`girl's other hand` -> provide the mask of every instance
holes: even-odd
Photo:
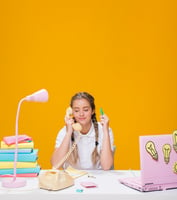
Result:
[[[104,128],[109,128],[109,119],[107,115],[105,114],[103,115],[101,115],[100,118],[100,122]]]

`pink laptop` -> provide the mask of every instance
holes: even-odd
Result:
[[[141,168],[140,177],[135,177],[125,178],[119,179],[120,183],[140,191],[146,192],[149,191],[157,191],[177,188],[177,143],[176,145],[177,139],[173,137],[177,137],[177,130],[175,134],[161,135],[155,135],[141,136],[139,137],[140,147],[140,162]]]

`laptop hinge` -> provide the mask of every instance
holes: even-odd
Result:
[[[147,183],[144,185],[152,185],[154,183]]]

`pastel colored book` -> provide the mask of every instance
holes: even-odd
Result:
[[[18,144],[18,148],[34,148],[34,143],[32,140],[31,142],[19,143]],[[8,145],[3,141],[1,141],[1,149],[14,149],[16,145],[15,144],[9,145]]]
[[[17,162],[16,164],[16,168],[33,168],[37,166],[37,161],[33,162]],[[12,161],[13,162],[9,161],[0,161],[0,168],[3,169],[13,168],[14,166],[14,162]]]
[[[27,142],[32,141],[32,138],[26,135],[18,135],[18,137],[14,136],[9,136],[3,137],[3,141],[8,145],[15,144],[16,140],[17,137],[17,142],[19,143],[23,142]]]
[[[35,173],[39,173],[40,171],[40,167],[38,164],[36,167],[32,168],[17,168],[16,170],[16,174],[22,174]],[[0,175],[14,174],[12,173],[14,173],[14,169],[12,168],[8,169],[0,169]]]
[[[77,178],[84,175],[88,174],[88,172],[86,171],[76,169],[70,166],[69,166],[65,169],[65,173],[66,172],[75,179],[76,178]]]
[[[15,153],[15,149],[0,149],[0,157],[1,155],[2,154],[14,154]],[[23,154],[27,154],[32,152],[34,150],[31,148],[26,148],[28,149],[24,148],[26,149],[20,148],[22,149],[18,149],[18,154],[22,153]]]
[[[16,174],[16,177],[37,177],[38,175],[38,173],[30,173],[26,174]],[[13,177],[13,175],[0,175],[0,177]]]
[[[37,160],[38,156],[38,149],[34,149],[31,153],[23,153],[25,154],[21,153],[18,153],[17,157],[17,161],[24,162],[33,162]],[[0,161],[14,161],[14,153],[0,153]]]

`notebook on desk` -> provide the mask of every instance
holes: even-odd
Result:
[[[125,178],[119,179],[120,183],[143,192],[152,191],[157,191],[177,188],[177,153],[176,144],[174,144],[175,141],[172,134],[167,134],[169,135],[158,135],[140,136],[139,138],[140,160],[140,177],[135,177]]]

